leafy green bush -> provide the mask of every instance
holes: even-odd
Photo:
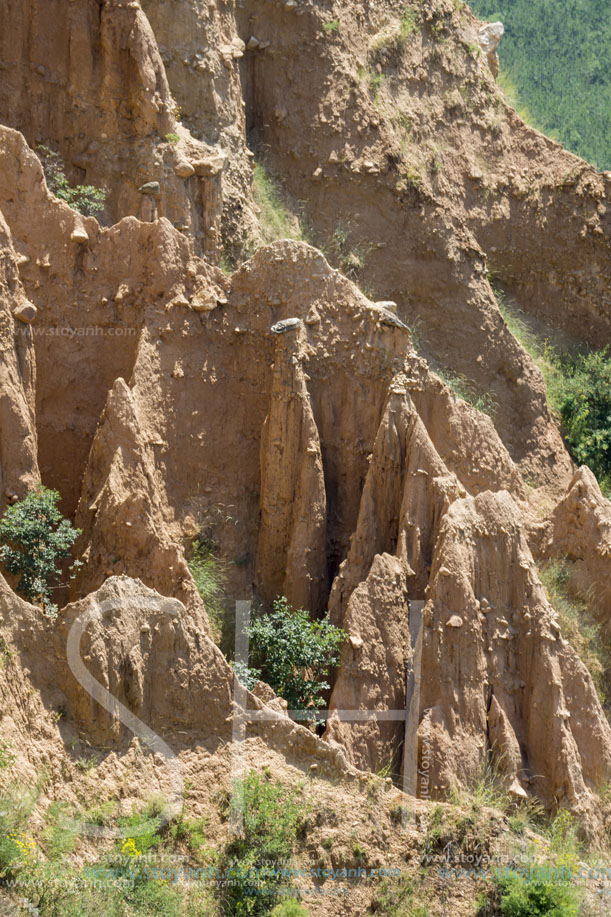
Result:
[[[271,917],[308,917],[309,913],[308,910],[295,899],[288,899],[274,907],[271,913]]]
[[[564,381],[559,393],[559,410],[567,443],[576,461],[580,464],[588,465],[607,489],[611,488],[611,362],[605,350],[579,355],[574,359],[564,357]]]
[[[252,642],[252,661],[261,669],[265,681],[282,697],[287,701],[290,709],[313,711],[325,703],[321,695],[331,687],[326,680],[330,669],[338,663],[340,647],[347,634],[330,623],[327,617],[313,621],[305,609],[292,609],[285,597],[275,599],[271,612],[261,614],[253,620],[247,631]]]
[[[59,587],[51,584],[58,579],[61,562],[70,556],[72,547],[80,532],[67,519],[63,518],[57,506],[60,499],[59,493],[40,484],[24,498],[8,508],[0,521],[0,560],[10,574],[19,576],[17,590],[29,601],[41,604],[47,614],[55,614],[58,608],[51,602],[52,590]],[[68,570],[72,576],[82,563],[75,561]]]
[[[91,185],[83,185],[71,186],[65,174],[63,161],[60,155],[46,146],[40,145],[36,149],[42,164],[48,188],[56,197],[65,201],[73,209],[86,216],[92,216],[103,211],[107,195],[106,191]]]
[[[262,777],[252,770],[243,780],[235,782],[229,806],[229,815],[232,820],[241,819],[241,830],[228,845],[224,853],[223,866],[236,882],[221,891],[223,912],[238,917],[264,917],[278,901],[282,888],[290,884],[291,876],[281,874],[290,864],[296,839],[303,821],[303,804],[296,789],[287,789],[267,776]]]
[[[503,917],[559,917],[576,917],[579,913],[579,904],[575,890],[570,886],[548,881],[538,882],[516,872],[510,870],[497,875],[496,881],[500,894],[500,911]]]

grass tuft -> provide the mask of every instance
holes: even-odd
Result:
[[[308,241],[302,222],[290,212],[283,198],[279,184],[267,170],[262,160],[257,160],[254,167],[253,180],[253,190],[255,202],[260,209],[259,220],[264,244],[283,239],[290,239],[304,242]]]

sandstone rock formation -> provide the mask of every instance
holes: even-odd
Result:
[[[49,710],[65,710],[70,728],[107,753],[118,773],[133,752],[131,731],[76,680],[67,653],[71,628],[85,615],[81,661],[106,692],[164,738],[193,770],[222,769],[222,747],[243,724],[232,705],[233,672],[217,647],[186,561],[194,537],[209,537],[226,573],[226,602],[284,596],[318,616],[326,611],[348,634],[331,694],[325,741],[289,720],[263,685],[249,701],[255,716],[251,760],[272,752],[303,771],[313,766],[336,776],[390,766],[397,783],[427,758],[427,797],[474,778],[490,756],[513,793],[575,810],[596,827],[595,795],[611,773],[611,733],[587,671],[563,637],[540,583],[526,535],[537,558],[568,556],[580,588],[597,585],[601,618],[608,620],[609,505],[588,470],[575,471],[547,405],[543,375],[509,332],[486,275],[491,268],[527,311],[587,343],[608,338],[605,178],[521,122],[499,96],[486,64],[469,51],[481,24],[448,0],[421,0],[411,41],[400,38],[401,3],[341,5],[337,28],[326,5],[302,2],[276,5],[250,0],[230,10],[215,3],[114,0],[17,5],[5,0],[2,8],[0,126],[0,502],[20,497],[38,478],[61,491],[63,509],[82,530],[77,552],[85,564],[56,623],[21,601],[0,578],[2,647],[10,647],[11,667],[1,667],[3,728],[21,746],[36,733],[24,772],[49,764],[57,791],[70,766],[61,725],[49,723]],[[221,247],[238,261],[258,238],[248,142],[262,151],[329,256],[309,244],[283,240],[258,249],[230,275],[216,267]],[[60,150],[72,180],[108,187],[103,226],[49,194],[35,148],[40,142]],[[494,408],[490,417],[458,398],[433,368],[463,373]],[[523,473],[532,474],[554,508],[546,519],[534,520]],[[380,298],[369,298],[332,261]],[[141,764],[158,783],[155,761]]]
[[[218,254],[222,205],[221,174],[224,159],[214,147],[196,140],[177,120],[178,111],[151,26],[139,4],[125,0],[90,0],[76,5],[61,2],[16,4],[6,0],[2,13],[4,27],[0,39],[0,58],[4,75],[0,92],[0,121],[23,132],[33,149],[38,143],[59,150],[77,183],[97,186],[108,190],[106,217],[113,222],[130,213],[149,221],[162,215],[189,232],[212,259]],[[158,204],[138,189],[149,181],[160,183]]]
[[[543,559],[560,559],[570,564],[570,586],[578,595],[587,596],[590,607],[596,612],[602,624],[605,634],[609,634],[611,626],[611,584],[609,580],[611,557],[611,504],[602,494],[595,476],[586,466],[582,466],[575,473],[565,494],[554,508],[549,520],[533,528],[533,537],[536,553]]]
[[[18,263],[8,228],[0,210],[0,347],[2,355],[0,366],[0,508],[24,495],[38,479],[37,444],[34,403],[35,375],[32,335],[25,324],[14,320],[21,318],[20,310],[34,308],[26,299],[19,277]]]
[[[588,791],[600,786],[608,769],[611,731],[597,700],[591,678],[571,647],[563,640],[555,613],[549,606],[534,567],[517,507],[506,492],[486,493],[454,502],[445,517],[435,555],[425,609],[422,666],[422,709],[430,711],[431,781],[445,783],[475,768],[485,750],[489,716],[494,724],[497,752],[511,779],[536,788],[537,794],[551,804],[579,808],[587,807]],[[451,616],[459,614],[461,626],[451,626]],[[499,730],[499,706],[503,713],[503,728]],[[519,746],[521,762],[515,756]]]

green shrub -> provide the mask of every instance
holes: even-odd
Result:
[[[558,393],[559,409],[566,441],[576,461],[591,468],[607,491],[611,490],[611,362],[606,349],[578,355],[574,360],[566,356],[562,358],[563,382]]]
[[[173,132],[170,132],[165,135],[165,140],[170,143],[175,143],[179,142],[180,138],[179,135]]]
[[[496,881],[500,895],[500,911],[503,917],[559,917],[576,917],[579,913],[579,904],[576,893],[572,887],[548,881],[534,881],[516,872],[510,870],[497,875]]]
[[[247,631],[252,642],[252,660],[261,669],[265,681],[282,697],[287,701],[291,710],[313,710],[324,705],[322,695],[330,686],[326,679],[331,668],[337,664],[339,659],[339,649],[346,635],[342,630],[330,624],[327,617],[320,620],[312,620],[306,610],[292,608],[285,597],[275,599],[271,612],[261,614],[253,620]]]
[[[40,484],[24,498],[8,508],[0,521],[0,559],[9,573],[20,577],[16,588],[27,600],[40,604],[48,614],[55,614],[58,608],[51,601],[52,590],[60,586],[51,584],[59,577],[61,562],[70,556],[72,547],[80,533],[67,519],[63,518],[57,506],[60,499],[59,493]],[[76,560],[68,570],[72,576],[81,563]]]
[[[69,204],[73,209],[86,216],[92,216],[103,211],[107,195],[106,191],[91,185],[83,185],[71,186],[65,174],[63,161],[60,155],[47,147],[40,145],[36,149],[40,158],[48,188],[55,196]]]
[[[238,917],[264,917],[277,902],[282,889],[291,883],[290,875],[281,875],[289,867],[298,833],[303,823],[303,804],[296,789],[287,789],[267,776],[262,777],[252,770],[243,780],[235,782],[229,808],[231,820],[241,819],[241,829],[227,846],[223,858],[223,871],[227,870],[235,883],[221,890],[223,912]]]
[[[330,32],[337,32],[339,29],[339,20],[333,20],[323,24],[323,30]]]

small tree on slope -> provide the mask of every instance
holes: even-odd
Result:
[[[9,573],[20,577],[16,588],[27,600],[41,605],[47,614],[54,615],[58,608],[51,602],[53,585],[59,575],[61,562],[70,556],[72,547],[80,532],[66,519],[62,516],[57,506],[61,495],[57,492],[39,484],[27,496],[8,508],[0,521],[0,559]],[[76,560],[70,567],[71,574],[81,564]]]

